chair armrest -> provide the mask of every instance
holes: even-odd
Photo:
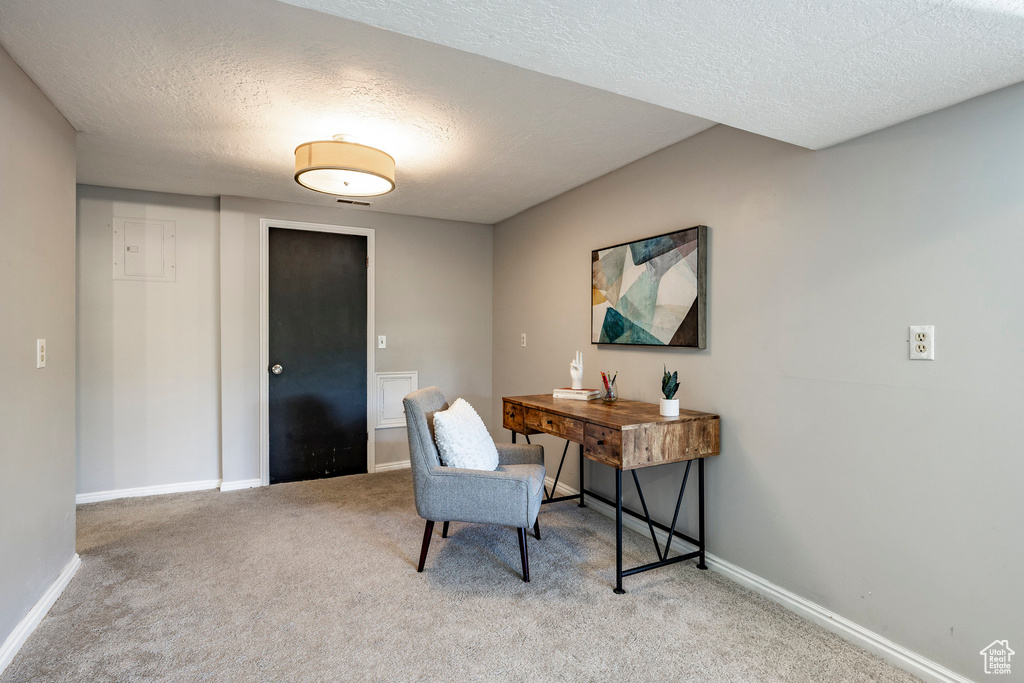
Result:
[[[536,444],[519,444],[497,443],[495,445],[498,453],[499,465],[533,464],[544,465],[544,450],[542,445]]]

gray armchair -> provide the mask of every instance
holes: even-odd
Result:
[[[444,521],[442,537],[447,537],[449,521],[510,526],[516,528],[519,541],[524,581],[529,581],[529,566],[525,531],[532,526],[536,537],[540,539],[538,515],[544,490],[543,446],[537,445],[496,444],[500,466],[494,471],[464,469],[441,466],[434,438],[433,421],[434,412],[449,408],[444,396],[438,387],[429,387],[410,394],[404,398],[416,510],[426,524],[417,572],[423,570],[435,521]]]

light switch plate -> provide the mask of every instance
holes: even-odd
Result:
[[[934,326],[928,325],[926,326],[910,326],[909,343],[909,356],[910,360],[934,360]]]
[[[386,339],[386,335],[378,335],[378,343],[377,348],[382,349],[386,349],[387,347]]]

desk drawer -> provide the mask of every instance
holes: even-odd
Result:
[[[584,423],[578,420],[539,410],[528,408],[525,414],[525,427],[541,431],[578,443],[582,443],[584,436]]]
[[[504,428],[520,433],[524,433],[524,415],[525,411],[524,406],[503,402],[503,424]]]
[[[587,423],[585,431],[584,448],[584,457],[616,467],[621,467],[621,442],[622,436],[621,431]]]

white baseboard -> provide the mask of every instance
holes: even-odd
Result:
[[[122,498],[146,496],[185,492],[218,488],[222,484],[220,479],[196,481],[132,488],[76,494],[76,504],[91,503]]]
[[[81,559],[76,553],[51,585],[5,640],[0,648],[0,676],[4,672],[29,637],[43,619],[74,576],[81,565]]]
[[[405,461],[377,464],[375,466],[375,472],[377,473],[410,468],[411,464],[409,460],[403,460]]]
[[[122,498],[158,495],[219,488],[223,492],[262,486],[259,478],[223,482],[219,479],[188,482],[104,491],[76,494],[76,504],[85,504]],[[376,465],[375,472],[382,472],[410,468],[410,460]]]
[[[231,491],[252,488],[261,486],[261,480],[258,478],[253,479],[230,481],[222,482],[219,487],[221,492]]]
[[[808,619],[860,647],[882,658],[898,667],[932,683],[972,683],[970,679],[964,677],[865,628],[811,601],[710,553],[706,553],[706,563],[710,569]],[[650,532],[645,521],[623,514],[623,526],[648,537]],[[616,508],[590,497],[586,502],[588,507],[609,518],[615,519]],[[683,553],[693,551],[697,548],[677,537],[673,541],[673,548]],[[559,482],[557,495],[578,495],[579,491]],[[663,547],[667,538],[667,532],[656,528],[655,533]],[[554,482],[551,477],[546,477],[545,483],[549,491]]]

